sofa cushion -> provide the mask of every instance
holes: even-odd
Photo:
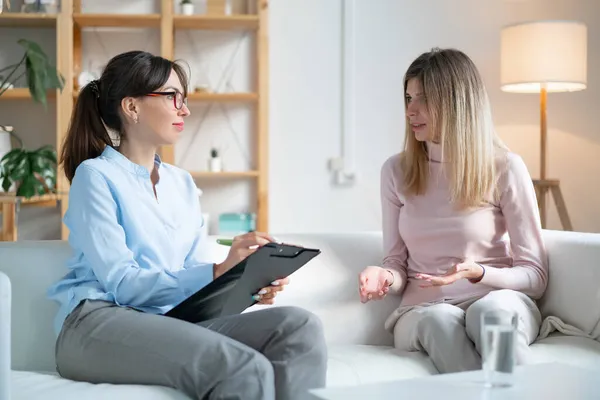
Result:
[[[560,362],[600,370],[600,342],[584,337],[568,336],[558,333],[538,341],[531,345],[532,353],[532,363]]]
[[[12,400],[79,400],[83,399],[90,400],[129,400],[133,399],[156,400],[191,400],[187,396],[173,389],[159,386],[127,385],[93,384],[68,380],[51,373],[39,373],[24,371],[12,371]]]
[[[329,350],[327,380],[327,387],[355,385],[422,377],[438,373],[431,360],[426,354],[419,352],[403,352],[388,346],[350,345],[330,345]],[[561,362],[600,370],[600,343],[588,338],[568,336],[561,334],[554,334],[531,345],[532,353],[531,363]]]
[[[353,345],[334,345],[329,347],[329,355],[327,377],[327,386],[344,386],[427,376],[437,372],[433,365],[427,356],[418,352],[408,353],[399,351],[387,346]],[[92,384],[64,379],[56,374],[46,372],[12,371],[12,390],[13,400],[77,400],[85,398],[87,400],[127,400],[137,398],[147,400],[189,400],[186,396],[179,392],[166,387],[135,385]]]
[[[402,352],[388,346],[356,345],[329,345],[328,356],[327,387],[337,387],[423,377],[438,373],[428,356],[419,352]],[[94,384],[63,379],[55,374],[13,371],[12,376],[12,386],[13,400],[72,400],[84,398],[91,400],[101,399],[122,400],[136,398],[151,400],[189,400],[186,396],[179,392],[169,388],[155,386]],[[600,343],[586,338],[565,336],[561,334],[555,334],[532,345],[533,356],[532,363],[541,363],[558,361],[571,364],[600,369]]]
[[[428,356],[420,352],[403,352],[388,346],[356,345],[330,345],[328,349],[327,387],[353,385],[422,377],[438,373]]]

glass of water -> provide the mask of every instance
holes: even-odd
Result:
[[[516,366],[516,349],[518,318],[517,313],[500,309],[498,310],[490,310],[481,315],[482,365],[486,387],[505,387],[512,386],[513,380],[513,372]]]

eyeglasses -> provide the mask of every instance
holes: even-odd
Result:
[[[177,110],[181,110],[184,104],[187,105],[187,98],[184,98],[182,93],[178,91],[170,91],[166,92],[151,92],[146,95],[149,96],[154,97],[163,96],[167,96],[168,99],[172,99],[174,105]]]

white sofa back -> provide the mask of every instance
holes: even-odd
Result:
[[[380,262],[382,250],[380,233],[344,233],[340,234],[284,234],[275,236],[282,241],[321,249],[321,254],[291,277],[291,284],[277,299],[277,305],[298,305],[315,312],[324,322],[328,343],[392,345],[392,338],[383,329],[384,320],[398,304],[399,298],[391,296],[380,302],[360,303],[357,293],[357,275],[367,265],[376,265]],[[71,252],[66,242],[54,241],[0,243],[0,270],[9,275],[12,285],[12,368],[18,370],[55,371],[54,350],[55,337],[52,327],[58,305],[46,298],[46,289],[66,272],[65,263]],[[568,232],[544,231],[544,237],[549,251],[550,265],[550,281],[548,289],[541,303],[543,315],[556,315],[564,321],[600,338],[600,234],[588,234]],[[205,248],[210,261],[222,261],[229,248],[215,244],[214,238],[209,238]],[[261,307],[255,305],[250,311]]]

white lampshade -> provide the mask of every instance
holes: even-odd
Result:
[[[587,80],[587,28],[583,23],[568,21],[540,21],[513,25],[503,28],[501,35],[501,89],[506,92],[539,93],[544,84],[548,92],[561,92],[582,90],[586,88]]]

